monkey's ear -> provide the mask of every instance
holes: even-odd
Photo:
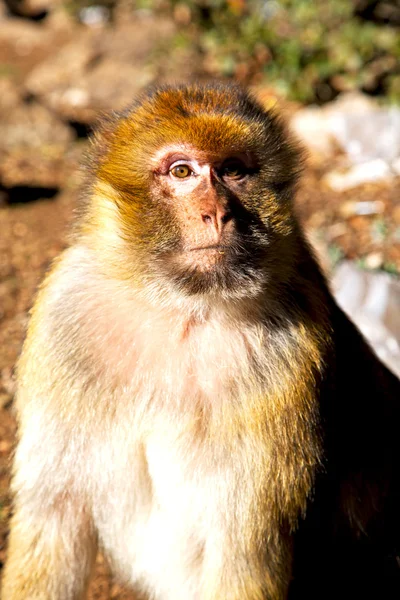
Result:
[[[303,172],[307,157],[306,152],[303,146],[292,132],[286,119],[279,113],[274,110],[270,112],[271,128],[267,135],[269,139],[266,150],[266,163],[271,172],[271,185],[276,188],[277,193],[287,191],[291,194],[296,187]]]
[[[114,136],[116,127],[118,122],[123,115],[117,112],[104,114],[99,116],[93,127],[93,132],[89,139],[90,144],[89,149],[84,158],[84,166],[94,175],[96,174],[98,167],[102,164],[110,149]]]
[[[290,113],[285,114],[278,103],[271,105],[265,102],[262,97],[254,90],[250,90],[246,93],[249,101],[253,104],[254,120],[256,124],[262,123],[264,139],[263,157],[262,161],[265,166],[266,172],[270,174],[270,185],[278,192],[293,191],[303,171],[307,157],[303,146],[294,134],[290,126]]]

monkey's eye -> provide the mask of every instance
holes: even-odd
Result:
[[[193,172],[189,166],[185,164],[180,164],[175,166],[170,169],[170,173],[175,177],[180,178],[186,178],[191,176]]]
[[[248,170],[246,166],[243,162],[238,159],[229,159],[223,163],[220,169],[220,177],[227,178],[237,180],[244,178],[248,174]]]

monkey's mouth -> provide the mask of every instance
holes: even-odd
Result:
[[[179,290],[189,295],[211,293],[220,293],[238,296],[248,295],[260,287],[262,269],[260,267],[262,259],[257,249],[233,242],[232,244],[216,244],[193,246],[182,248],[166,256],[158,263],[167,279],[175,284]]]
[[[229,246],[217,244],[218,245],[211,245],[189,248],[187,251],[191,253],[194,252],[208,252],[212,254],[214,252],[220,255],[223,255],[230,250]]]
[[[216,244],[212,244],[208,245],[191,247],[183,249],[179,257],[177,257],[177,262],[186,268],[193,269],[199,272],[209,272],[215,269],[219,265],[223,264],[229,258],[232,249],[228,245]]]

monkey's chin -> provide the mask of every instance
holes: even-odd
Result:
[[[188,296],[208,296],[217,297],[227,300],[253,297],[259,295],[264,287],[264,274],[262,270],[248,260],[240,260],[227,250],[219,248],[208,248],[195,253],[190,252],[167,263],[164,274],[178,291]]]

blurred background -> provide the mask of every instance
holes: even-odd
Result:
[[[101,114],[124,107],[148,84],[212,79],[235,80],[249,86],[266,107],[278,107],[308,151],[307,164],[296,201],[297,213],[332,285],[337,300],[354,319],[384,361],[400,376],[400,93],[400,0],[205,0],[195,1],[153,0],[0,0],[0,568],[5,558],[7,522],[10,513],[9,470],[15,432],[13,401],[15,386],[13,368],[21,346],[34,291],[50,263],[66,244],[68,226],[79,196],[82,179],[80,168],[92,128]],[[90,599],[133,598],[109,577],[107,566],[100,555],[90,591]]]

